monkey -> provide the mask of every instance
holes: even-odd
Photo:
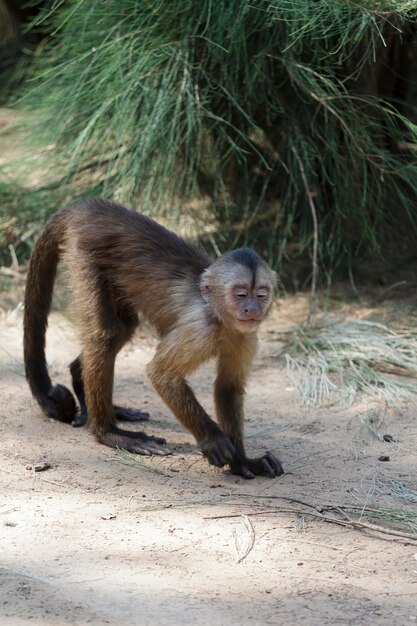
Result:
[[[155,354],[146,371],[152,385],[182,425],[192,433],[209,464],[219,467],[229,466],[232,473],[251,479],[258,475],[275,477],[284,473],[281,463],[270,451],[257,458],[249,458],[245,452],[243,432],[245,386],[257,343],[257,329],[271,307],[277,274],[251,248],[243,247],[227,252],[213,261],[208,255],[147,216],[106,200],[95,198],[61,209],[50,218],[34,247],[28,267],[24,305],[24,357],[26,377],[32,394],[45,414],[51,418],[76,425],[87,423],[90,431],[101,444],[144,455],[167,455],[171,453],[163,438],[121,428],[117,420],[138,421],[148,418],[146,413],[112,405],[115,356],[138,328],[140,315],[155,328],[159,341]],[[79,317],[81,353],[70,365],[72,385],[80,406],[79,415],[73,393],[63,385],[52,385],[45,358],[46,332],[57,266],[62,259],[68,270],[71,296]],[[214,384],[214,402],[217,421],[211,418],[199,403],[186,379],[198,366],[212,358],[217,360],[217,374]]]

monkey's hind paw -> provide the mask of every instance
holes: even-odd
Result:
[[[121,407],[114,405],[113,410],[114,414],[117,420],[122,421],[128,422],[149,421],[149,413],[145,411],[140,410],[127,407]]]
[[[278,458],[271,453],[267,452],[264,456],[252,459],[247,458],[239,460],[238,462],[231,464],[231,472],[240,475],[246,479],[251,479],[258,475],[266,476],[272,478],[282,475],[284,472],[282,465]]]
[[[149,456],[155,455],[160,456],[167,456],[172,454],[171,450],[155,442],[148,442],[136,441],[130,440],[128,444],[123,448],[130,452],[142,455]]]
[[[167,448],[163,446],[167,441],[163,438],[146,435],[145,433],[139,432],[124,431],[115,428],[110,432],[104,433],[98,436],[98,440],[105,445],[110,447],[117,448],[141,455],[150,456],[154,455],[163,456],[171,455],[173,453]]]
[[[130,422],[147,421],[149,420],[149,413],[141,410],[130,408],[122,407],[114,405],[113,408],[113,412],[116,419],[120,421]],[[88,419],[86,411],[82,409],[74,418],[71,422],[72,427],[78,427],[83,426],[87,423]]]

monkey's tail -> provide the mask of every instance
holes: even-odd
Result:
[[[66,225],[65,213],[61,212],[51,219],[35,245],[31,258],[27,277],[24,306],[24,357],[26,377],[33,395],[46,415],[52,418],[69,423],[74,419],[76,412],[76,404],[72,393],[63,385],[52,386],[47,367],[45,353],[45,339],[57,267],[60,255],[60,249]]]

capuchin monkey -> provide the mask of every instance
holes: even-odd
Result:
[[[87,423],[91,432],[105,445],[144,455],[169,455],[164,439],[121,429],[116,420],[137,421],[148,417],[146,413],[112,405],[115,356],[133,334],[139,323],[138,313],[155,327],[160,340],[155,355],[147,368],[147,373],[155,389],[180,422],[192,433],[209,463],[218,467],[229,466],[232,472],[248,479],[257,475],[278,476],[284,473],[280,461],[270,452],[256,459],[246,457],[243,440],[243,401],[248,374],[257,343],[256,331],[271,305],[277,276],[254,251],[245,247],[224,254],[214,261],[194,247],[146,216],[101,199],[94,199],[63,209],[51,217],[34,248],[27,276],[24,312],[24,355],[26,376],[33,395],[47,416],[76,425]],[[82,351],[70,366],[74,391],[81,406],[78,414],[73,394],[63,385],[52,386],[45,359],[45,337],[57,265],[62,255],[68,268],[73,301],[79,317]],[[210,357],[217,360],[217,375],[214,386],[214,395],[217,424],[202,408],[186,380],[187,376]]]

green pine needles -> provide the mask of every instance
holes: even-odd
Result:
[[[26,84],[22,102],[39,116],[43,139],[55,142],[60,158],[66,157],[70,179],[88,171],[95,175],[84,178],[84,192],[99,183],[100,192],[149,212],[177,216],[190,211],[204,223],[207,238],[217,249],[247,243],[257,246],[274,266],[311,250],[315,238],[320,267],[328,272],[366,249],[383,250],[388,242],[416,235],[417,164],[416,87],[416,1],[325,0],[146,0],[59,0],[54,0],[42,10],[32,27],[49,33],[49,40],[38,53],[31,80]]]

